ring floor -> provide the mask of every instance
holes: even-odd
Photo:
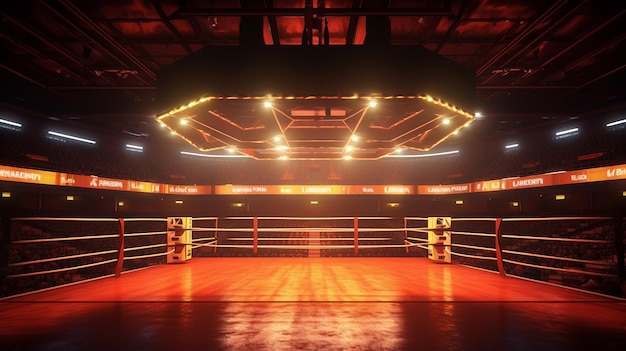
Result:
[[[626,302],[620,300],[495,274],[458,265],[437,264],[422,258],[260,258],[195,258],[183,264],[157,266],[124,274],[118,278],[107,278],[0,301],[0,349],[6,350],[430,350],[626,350]]]

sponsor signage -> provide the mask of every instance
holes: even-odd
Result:
[[[186,195],[209,195],[214,193],[220,195],[243,195],[256,194],[279,195],[410,195],[414,194],[427,195],[441,195],[480,192],[498,191],[572,184],[626,179],[626,164],[522,177],[488,180],[471,183],[444,185],[287,185],[219,185],[215,186],[205,185],[176,185],[99,177],[30,169],[0,165],[0,181],[16,182],[73,187],[146,193]]]
[[[553,177],[552,173],[547,175],[542,175],[525,177],[510,179],[503,179],[501,187],[504,191],[504,189],[510,189],[529,188],[538,187],[549,186],[553,185]]]
[[[471,189],[471,184],[456,184],[452,185],[418,185],[418,194],[442,195],[451,194],[469,193]]]
[[[6,166],[0,166],[0,180],[18,182],[41,184],[52,185],[56,185],[56,173],[47,171],[25,169],[21,168]]]

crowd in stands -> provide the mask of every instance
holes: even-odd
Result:
[[[116,268],[117,250],[119,239],[119,224],[115,222],[53,221],[13,221],[11,228],[11,242],[8,255],[8,266],[6,272],[8,278],[4,278],[0,290],[0,296],[13,295],[113,274]],[[164,247],[132,250],[137,247],[164,243],[165,238],[164,223],[128,222],[124,233],[149,232],[161,231],[161,234],[124,237],[125,257],[137,255],[147,255],[165,251]],[[129,259],[124,261],[123,270],[129,270],[152,265],[165,263],[165,256],[140,259]],[[12,275],[29,274],[39,272],[45,273],[11,278]],[[20,266],[20,262],[43,261]],[[69,256],[76,257],[60,260],[47,260]],[[83,268],[72,269],[72,267],[96,264]],[[26,240],[42,240],[44,241],[19,243]],[[98,264],[110,260],[114,262]],[[87,235],[95,238],[86,239]]]
[[[591,221],[585,220],[551,220],[549,221],[533,221],[503,222],[502,226],[503,236],[502,247],[504,251],[521,253],[517,254],[504,252],[503,259],[511,262],[504,262],[505,273],[517,276],[578,288],[586,289],[617,296],[621,294],[617,277],[617,267],[616,246],[614,241],[613,222],[604,220]],[[455,255],[452,261],[494,271],[498,270],[496,261],[480,259],[480,257],[495,257],[495,237],[465,235],[459,234],[453,236],[453,244],[462,244],[486,248],[490,250],[455,247],[454,252],[479,258]],[[454,232],[462,232],[495,234],[495,221],[467,222],[453,222]],[[544,240],[540,238],[554,238],[558,240]],[[521,235],[527,238],[514,238]]]

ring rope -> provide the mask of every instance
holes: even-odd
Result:
[[[166,247],[170,245],[166,244],[155,244],[153,245],[141,246],[126,248],[124,248],[124,252],[129,251],[133,251],[146,249],[153,248],[162,247]]]
[[[236,220],[252,220],[256,218],[259,220],[319,220],[354,220],[355,217],[229,217],[225,217],[225,219]],[[394,219],[394,217],[358,217],[358,220],[383,220]]]
[[[566,220],[612,220],[615,218],[609,217],[536,217],[532,218],[528,217],[529,218],[504,218],[501,220],[507,222],[530,221],[545,221]]]
[[[124,261],[134,259],[141,259],[154,257],[161,256],[170,255],[168,254],[174,253],[175,250],[169,250],[171,251],[158,253],[153,254],[149,254],[137,256],[134,256],[124,257]]]
[[[11,244],[24,244],[35,243],[50,242],[65,241],[82,240],[95,239],[114,238],[118,238],[120,234],[113,234],[109,235],[96,235],[88,236],[66,237],[57,238],[35,239],[29,239],[12,241]]]
[[[90,253],[80,254],[68,256],[58,257],[43,259],[28,261],[13,263],[6,265],[9,267],[15,267],[33,264],[36,264],[64,260],[84,257],[88,257],[92,256],[109,254],[118,252],[118,250],[109,250],[107,251],[103,251]]]
[[[280,228],[257,228],[257,232],[261,233],[265,232],[274,233],[280,232],[299,233],[309,233],[313,232],[328,233],[330,232],[335,233],[354,233],[354,227],[326,228],[282,227]],[[254,228],[205,228],[200,227],[196,228],[178,228],[169,230],[170,232],[178,230],[182,231],[207,232],[252,232]],[[364,233],[367,232],[400,232],[406,230],[403,228],[358,228],[358,232]]]
[[[537,254],[533,253],[523,252],[518,252],[507,250],[502,250],[503,253],[518,255],[543,258],[550,259],[555,259],[565,261],[583,263],[601,265],[608,266],[612,266],[616,264],[613,262],[600,261],[588,260],[577,259],[566,257],[554,256]]]
[[[115,218],[81,218],[59,217],[17,217],[10,219],[16,221],[81,221],[104,222],[119,222],[119,219]]]
[[[217,238],[215,237],[207,237],[205,238],[200,238],[192,239],[192,242],[204,241],[209,240],[217,240]]]
[[[117,262],[117,259],[113,259],[104,261],[78,266],[63,268],[51,270],[35,272],[18,274],[8,275],[5,277],[10,278],[14,278],[32,276],[36,275],[54,273],[66,271],[79,269],[102,265],[114,262]]]
[[[157,235],[166,234],[169,232],[167,231],[155,231],[153,232],[146,232],[128,233],[124,233],[124,237],[135,237],[142,236]]]
[[[455,252],[451,252],[452,256],[453,255],[470,258],[480,259],[496,261],[498,259],[495,257],[485,256],[481,256],[465,254]]]
[[[207,247],[214,247],[216,243],[217,245],[217,240],[207,243],[184,243],[179,245],[191,245],[193,250],[194,248]]]
[[[571,242],[586,243],[614,244],[609,240],[605,240],[583,239],[561,238],[555,237],[533,236],[521,235],[510,234],[508,235],[503,235],[502,238],[521,239],[536,240],[559,241]]]
[[[428,239],[419,238],[411,237],[406,237],[406,239],[415,240],[419,241],[428,242]]]
[[[496,235],[497,234],[485,233],[466,232],[460,231],[451,231],[452,234],[459,234],[471,236],[476,236],[491,237],[495,237]]]
[[[337,238],[322,238],[324,237],[316,238],[310,238],[306,237],[298,238],[265,238],[259,237],[257,241],[353,241],[354,239],[353,237]],[[374,241],[389,240],[393,240],[393,238],[358,238],[359,241]],[[239,237],[235,238],[227,238],[227,240],[238,241],[250,241],[255,239],[253,238],[246,238]]]
[[[124,221],[127,222],[138,222],[142,221],[145,222],[151,221],[162,222],[167,222],[167,218],[124,218]]]
[[[546,269],[555,271],[559,271],[569,273],[573,273],[587,275],[592,275],[617,278],[619,275],[613,274],[603,273],[573,269],[562,268],[543,266],[511,260],[503,259],[503,262],[522,265],[522,266],[526,266],[535,268]]]
[[[495,252],[496,250],[495,248],[491,248],[485,247],[476,246],[460,244],[452,244],[449,246],[457,247],[473,249],[480,250],[490,251]]]

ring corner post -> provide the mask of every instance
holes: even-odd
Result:
[[[358,222],[358,218],[356,215],[354,218],[354,226],[353,224],[354,230],[354,252],[355,256],[358,256],[358,233],[359,227]]]
[[[255,254],[255,256],[258,252],[258,218],[256,215],[253,219],[253,254]]]
[[[495,244],[497,264],[499,273],[501,277],[506,277],[506,272],[503,264],[502,245],[502,218],[497,218],[495,224],[495,234],[496,232],[495,240]]]
[[[124,222],[124,218],[119,218],[119,227],[118,248],[117,246],[118,251],[118,255],[116,267],[115,272],[115,277],[120,277],[123,269],[124,255],[124,249],[125,245],[124,240],[124,233],[125,229]]]

